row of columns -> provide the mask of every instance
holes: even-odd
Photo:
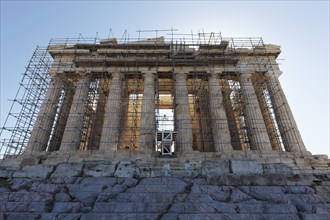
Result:
[[[249,130],[250,145],[252,150],[272,150],[271,144],[255,90],[251,78],[251,74],[245,73],[239,76],[239,80],[244,101],[244,109],[246,120]],[[82,131],[84,124],[84,115],[88,99],[89,88],[92,78],[90,74],[82,74],[78,82],[72,99],[72,103],[67,118],[60,146],[60,151],[67,151],[78,150],[81,143]],[[287,151],[305,151],[306,149],[303,143],[295,121],[277,77],[272,74],[266,82],[273,106],[278,125],[285,147]],[[210,113],[212,125],[213,140],[216,152],[230,151],[236,148],[232,146],[231,135],[229,129],[227,115],[222,91],[226,91],[225,85],[219,83],[218,74],[211,70],[208,81],[209,93]],[[60,78],[53,77],[41,108],[27,146],[26,152],[29,153],[41,151],[45,151],[49,140],[55,118],[57,101],[58,102],[63,84]],[[122,109],[122,99],[123,73],[116,72],[112,74],[109,94],[103,119],[103,124],[101,136],[99,149],[104,150],[116,150],[119,142],[119,135],[120,117]],[[192,123],[189,108],[189,101],[187,85],[187,73],[178,71],[175,75],[175,120],[177,135],[176,140],[177,152],[187,152],[192,151],[193,141]],[[150,152],[154,151],[155,125],[155,72],[149,71],[144,73],[144,89],[142,103],[140,133],[139,143],[141,152]]]

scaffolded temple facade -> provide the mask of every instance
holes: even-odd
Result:
[[[183,155],[188,152],[195,152],[270,151],[283,151],[303,154],[307,152],[278,78],[282,74],[276,60],[281,51],[278,45],[264,44],[262,38],[226,38],[213,33],[202,33],[187,35],[172,34],[167,37],[128,39],[123,37],[120,41],[115,38],[103,39],[60,39],[52,40],[47,48],[37,48],[24,75],[21,85],[21,89],[13,104],[21,104],[21,110],[8,116],[16,118],[16,125],[2,127],[2,133],[9,132],[8,138],[2,140],[1,151],[5,156],[23,154],[30,156],[43,152],[62,152],[68,154],[74,154],[79,151],[103,152],[110,155],[120,151],[130,151],[154,155]]]

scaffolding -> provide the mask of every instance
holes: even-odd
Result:
[[[22,153],[27,143],[41,105],[50,81],[50,77],[48,73],[52,62],[52,58],[45,47],[37,47],[33,54],[20,83],[15,97],[12,101],[10,111],[5,120],[4,125],[0,130],[1,140],[1,145],[0,149],[1,154],[0,157],[4,155],[17,155]]]
[[[106,109],[111,87],[113,82],[108,70],[113,66],[120,66],[120,72],[124,73],[121,81],[119,98],[120,108],[120,127],[114,128],[119,135],[116,141],[116,150],[135,151],[139,149],[139,143],[144,82],[143,72],[146,66],[153,65],[155,72],[155,94],[153,98],[155,110],[155,122],[153,126],[156,133],[164,135],[170,133],[170,139],[175,145],[177,113],[176,108],[175,74],[164,70],[164,67],[171,67],[172,70],[188,66],[193,69],[187,74],[187,87],[193,139],[193,150],[204,152],[213,152],[215,148],[212,133],[212,119],[210,115],[210,100],[217,97],[210,97],[208,80],[210,76],[209,70],[218,64],[224,69],[218,78],[224,105],[232,145],[234,150],[257,150],[251,144],[251,136],[246,116],[245,102],[237,70],[231,68],[242,60],[254,68],[252,79],[257,98],[272,146],[273,150],[281,151],[285,150],[284,142],[277,119],[272,99],[267,82],[269,76],[264,74],[266,69],[269,73],[274,66],[272,54],[269,55],[261,38],[225,38],[219,33],[215,33],[177,34],[175,30],[138,31],[138,38],[130,38],[126,31],[120,41],[114,38],[103,40],[99,38],[57,39],[52,39],[47,47],[37,47],[24,74],[17,93],[5,123],[0,132],[1,136],[1,156],[19,155],[25,151],[34,125],[38,119],[42,103],[46,102],[45,98],[47,90],[51,83],[51,74],[57,74],[62,80],[54,114],[42,117],[53,117],[47,145],[40,148],[50,152],[59,150],[65,129],[76,129],[68,124],[68,117],[76,117],[74,121],[82,121],[82,128],[78,130],[79,136],[78,150],[99,150]],[[84,86],[88,86],[87,99],[78,99],[83,103],[73,103],[78,90]],[[80,75],[81,68],[92,75],[87,85],[81,85]],[[69,115],[70,109],[72,105],[83,106],[84,110],[78,115]],[[150,144],[158,151],[161,139],[156,135]],[[154,33],[156,38],[142,37]],[[169,148],[165,153],[172,153]]]

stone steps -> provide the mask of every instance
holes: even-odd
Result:
[[[184,220],[196,220],[205,219],[228,220],[244,220],[248,219],[255,220],[284,220],[282,219],[291,220],[328,220],[330,216],[329,214],[307,214],[305,213],[297,215],[298,214],[217,214],[187,214],[167,213],[163,215],[152,213],[123,213],[119,214],[103,213],[68,213],[64,214],[48,213],[41,214],[21,213],[11,213],[7,215],[6,220],[31,220],[40,219],[44,220],[61,219],[74,219],[87,220],[94,219],[103,220],[101,219],[108,220],[108,219],[115,220],[129,219],[140,220],[155,220],[159,219],[164,220],[171,220],[175,219]],[[0,220],[6,219],[1,215],[0,216]]]
[[[169,213],[171,214],[166,214],[160,219],[163,220],[171,220],[175,219],[184,220],[198,220],[202,219],[227,220],[244,220],[248,219],[249,220],[266,220],[264,219],[271,220],[284,220],[282,219],[289,220],[300,220],[299,216],[295,214],[175,214]]]

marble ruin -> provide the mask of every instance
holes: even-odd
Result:
[[[166,156],[181,155],[191,152],[207,152],[226,153],[234,151],[285,152],[293,152],[301,155],[310,154],[306,149],[278,78],[282,73],[276,60],[281,51],[278,45],[264,44],[261,38],[236,39],[217,37],[212,32],[205,41],[193,35],[190,41],[162,37],[118,42],[115,38],[90,42],[78,42],[52,41],[44,52],[52,61],[48,64],[38,63],[43,66],[46,84],[35,101],[36,105],[27,130],[26,136],[18,141],[14,138],[5,144],[7,155],[23,154],[32,156],[41,152],[51,152],[58,151],[67,154],[74,154],[79,151],[98,151],[102,154],[112,155],[117,151],[127,151]],[[36,65],[33,74],[41,68]],[[19,146],[13,143],[21,142]],[[39,85],[34,85],[37,90]]]
[[[169,38],[161,37],[146,39],[56,39],[51,41],[48,47],[38,47],[34,53],[21,82],[21,87],[13,104],[20,104],[21,110],[17,113],[13,112],[8,116],[16,119],[14,126],[5,125],[1,132],[10,132],[9,138],[1,141],[0,180],[0,219],[75,219],[79,220],[100,219],[135,219],[146,220],[199,219],[267,219],[271,220],[286,219],[330,219],[330,161],[326,155],[313,155],[306,149],[278,78],[281,74],[277,58],[281,51],[278,45],[264,44],[261,38],[224,38],[215,34],[175,35],[172,31]]]

